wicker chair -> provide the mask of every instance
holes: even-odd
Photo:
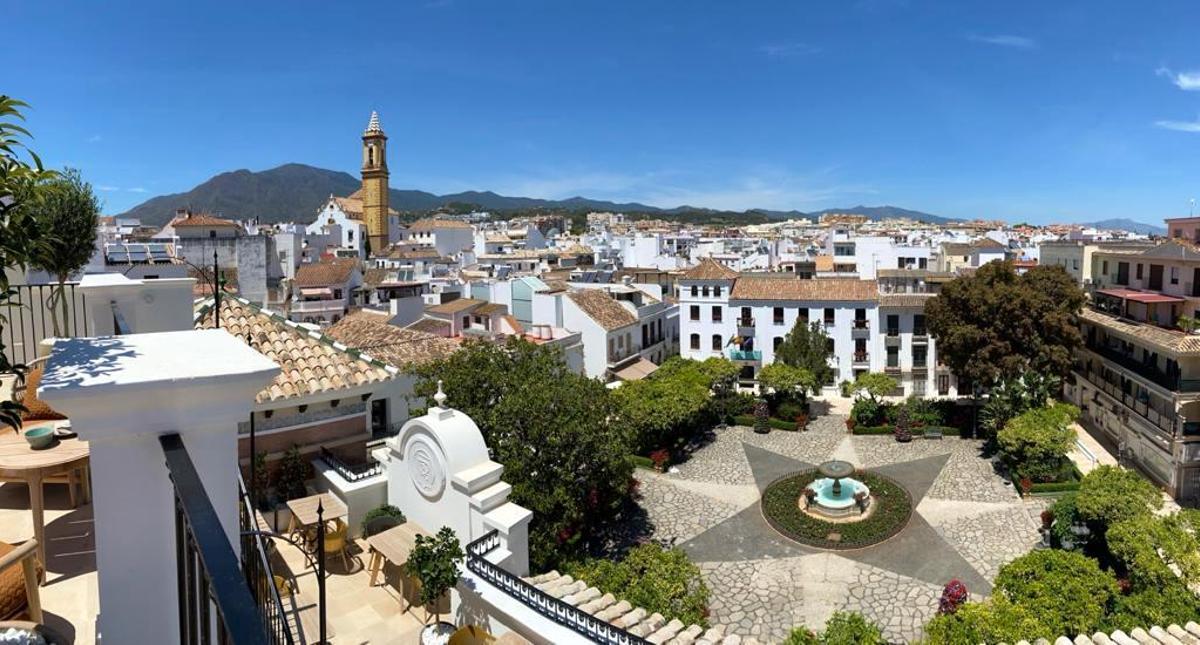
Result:
[[[332,521],[333,528],[327,530],[324,536],[324,544],[323,546],[326,556],[340,554],[344,565],[347,571],[350,571],[349,558],[347,551],[348,543],[347,537],[348,533],[348,525],[340,519]]]
[[[37,549],[37,540],[31,539],[17,547],[0,541],[0,620],[18,619],[26,616],[35,623],[41,623],[43,619],[40,601],[38,580],[40,575],[36,557]]]

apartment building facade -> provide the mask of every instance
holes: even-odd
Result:
[[[936,293],[919,280],[910,285],[902,280],[903,288],[887,283],[895,293],[881,293],[880,281],[849,278],[798,278],[790,274],[737,274],[720,265],[703,262],[679,277],[681,356],[697,360],[723,355],[741,366],[743,383],[753,383],[762,367],[775,361],[775,351],[795,325],[818,323],[829,337],[833,352],[834,379],[824,385],[831,388],[866,372],[886,372],[900,383],[896,394],[957,397],[956,381],[946,368],[937,365],[935,341],[929,336],[923,313],[925,301]],[[902,273],[930,273],[911,269]]]
[[[1074,382],[1064,388],[1069,399],[1081,408],[1084,420],[1094,425],[1114,444],[1123,462],[1138,468],[1177,499],[1191,501],[1200,500],[1200,339],[1189,321],[1200,313],[1200,252],[1187,240],[1173,239],[1158,246],[1140,251],[1110,249],[1093,251],[1091,301],[1080,317],[1084,343],[1075,357]]]

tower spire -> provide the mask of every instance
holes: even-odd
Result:
[[[366,131],[367,133],[378,132],[382,132],[382,130],[377,111],[372,111]]]

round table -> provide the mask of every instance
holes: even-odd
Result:
[[[22,479],[28,484],[31,508],[39,561],[46,567],[43,482],[47,476],[73,470],[85,465],[89,457],[88,443],[75,437],[58,439],[48,448],[37,450],[32,449],[22,434],[9,430],[0,432],[0,479]],[[90,498],[86,474],[82,478],[83,497],[85,502]],[[25,426],[22,431],[28,430],[43,424]]]

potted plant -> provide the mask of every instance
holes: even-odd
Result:
[[[910,421],[906,407],[900,407],[896,414],[895,423],[893,434],[896,441],[903,443],[911,442],[913,438]]]
[[[1028,477],[1022,477],[1019,481],[1019,486],[1021,491],[1022,497],[1029,497],[1032,489],[1033,481]]]
[[[456,585],[459,578],[458,562],[464,557],[459,541],[452,529],[443,526],[433,538],[418,535],[407,564],[408,571],[416,578],[419,588],[418,602],[431,609],[435,621],[422,629],[420,641],[423,645],[446,645],[455,629],[454,625],[440,620],[439,605],[449,590]]]
[[[967,601],[969,596],[967,588],[962,582],[957,579],[953,579],[945,585],[939,603],[938,614],[954,614],[960,606]]]
[[[850,417],[845,420],[845,425],[848,433],[852,434],[854,429],[856,425],[856,420],[852,417]]]
[[[798,415],[797,415],[795,419],[796,423],[796,431],[806,431],[809,420],[809,414],[803,413]]]
[[[363,518],[361,532],[363,539],[383,530],[406,522],[406,517],[400,509],[392,505],[383,504],[366,512]]]

